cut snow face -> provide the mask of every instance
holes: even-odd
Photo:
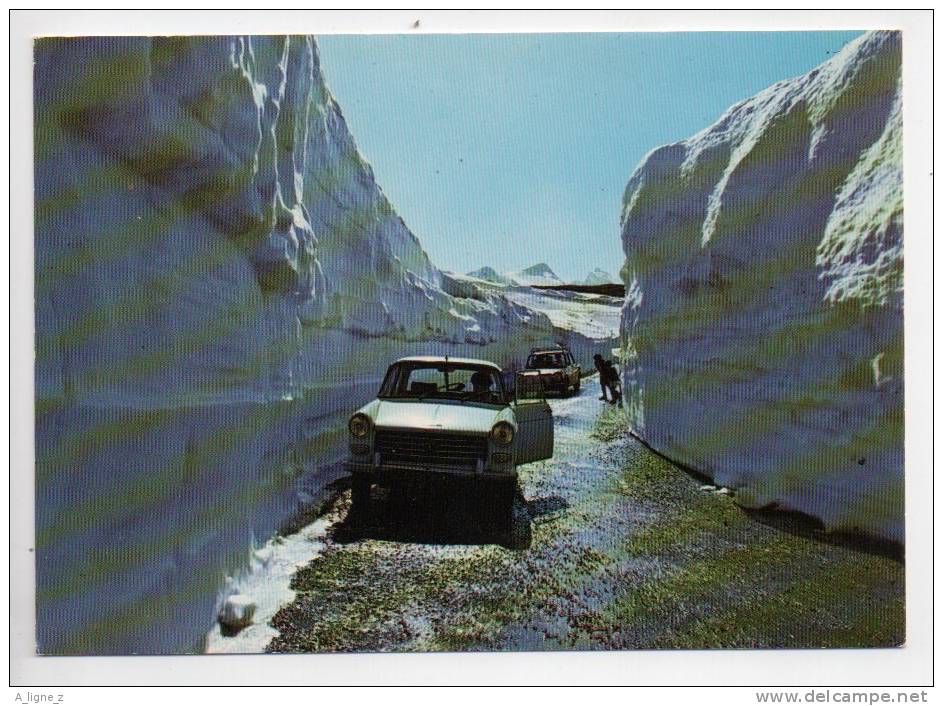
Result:
[[[758,506],[774,504],[820,517],[829,528],[864,531],[903,541],[903,327],[900,32],[866,33],[809,74],[778,83],[729,109],[715,124],[687,140],[653,150],[636,169],[626,187],[622,219],[627,295],[621,327],[627,411],[634,429],[658,451],[712,475],[718,485],[736,488],[740,500]]]
[[[267,537],[293,509],[297,486],[324,487],[330,465],[344,450],[346,416],[374,394],[389,361],[408,353],[446,353],[510,363],[523,351],[561,336],[545,314],[504,298],[495,287],[448,276],[435,266],[377,184],[322,76],[316,44],[311,36],[49,37],[35,43],[36,165],[36,390],[37,518],[37,631],[40,650],[47,653],[185,653],[210,625],[219,576],[243,561],[250,536]],[[568,341],[586,354],[586,340],[574,332]]]

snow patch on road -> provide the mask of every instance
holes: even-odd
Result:
[[[206,653],[264,653],[265,646],[279,633],[269,623],[280,608],[290,603],[295,597],[295,592],[289,587],[295,572],[319,556],[324,551],[326,534],[332,520],[322,517],[295,534],[285,537],[277,536],[268,541],[262,548],[252,552],[248,568],[238,576],[227,578],[225,589],[218,602],[222,606],[228,596],[238,594],[250,597],[256,604],[253,624],[233,636],[224,636],[220,625],[216,624],[207,636]]]

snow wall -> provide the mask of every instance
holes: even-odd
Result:
[[[348,414],[373,396],[390,361],[403,355],[438,352],[489,358],[507,366],[523,361],[531,346],[565,339],[588,366],[594,342],[553,327],[546,316],[439,272],[379,189],[321,75],[316,44],[309,36],[38,39],[35,45],[36,552],[38,651],[45,653],[196,653],[213,620],[226,574],[247,563],[249,551],[341,473]]]
[[[621,220],[627,290],[622,323],[622,349],[628,418],[633,430],[655,449],[714,478],[718,484],[734,488],[737,501],[748,507],[776,506],[813,515],[831,529],[860,531],[903,542],[903,407],[903,300],[900,33],[873,31],[853,41],[829,61],[803,76],[781,82],[730,108],[714,125],[685,141],[655,149],[642,161],[627,183]]]

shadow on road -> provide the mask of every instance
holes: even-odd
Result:
[[[892,541],[861,534],[826,531],[822,522],[815,518],[799,512],[787,511],[774,508],[754,509],[741,508],[751,519],[759,523],[793,535],[874,555],[881,556],[902,563],[904,562],[904,551],[901,545]]]
[[[427,544],[498,544],[509,549],[522,550],[530,547],[532,540],[529,508],[519,489],[514,502],[513,519],[509,529],[496,502],[496,496],[484,485],[458,482],[446,482],[432,484],[395,486],[391,488],[373,487],[370,505],[367,511],[350,512],[333,529],[333,541],[343,544],[366,539]]]

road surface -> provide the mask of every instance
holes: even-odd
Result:
[[[295,557],[283,580],[292,582],[279,603],[240,639],[210,636],[211,651],[266,651],[272,652],[600,649],[671,647],[895,646],[904,640],[904,568],[893,546],[827,535],[804,518],[776,513],[746,513],[728,495],[709,489],[624,433],[617,410],[598,400],[599,385],[590,377],[576,398],[551,400],[555,418],[554,459],[522,467],[512,536],[496,534],[487,502],[460,488],[441,488],[413,498],[374,490],[372,518],[363,522],[349,516],[349,492],[342,494],[308,534],[281,539],[296,554],[308,550],[314,557]]]

